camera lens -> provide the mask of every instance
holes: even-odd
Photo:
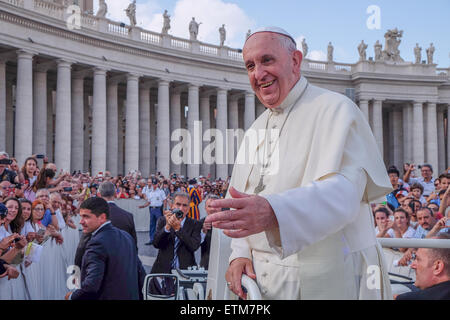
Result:
[[[183,211],[182,211],[179,209],[175,209],[171,211],[173,212],[172,213],[175,215],[177,219],[181,219],[182,218],[184,214]]]

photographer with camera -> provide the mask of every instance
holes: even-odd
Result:
[[[187,217],[190,206],[190,198],[188,193],[178,192],[174,194],[174,198],[171,210],[166,210],[163,216],[158,219],[155,236],[153,244],[155,248],[159,249],[157,258],[152,268],[151,273],[170,273],[172,269],[176,268],[183,269],[187,269],[188,267],[197,265],[195,259],[194,253],[199,248],[201,240],[201,235],[202,223]]]
[[[0,182],[4,181],[8,181],[12,184],[19,184],[20,182],[17,173],[10,169],[10,167],[13,163],[13,162],[9,157],[8,153],[7,153],[3,151],[1,152],[0,153]]]

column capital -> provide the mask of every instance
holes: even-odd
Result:
[[[199,90],[201,85],[197,83],[191,83],[193,82],[189,83],[188,84],[187,86],[189,91],[191,89],[195,89]]]
[[[26,49],[20,49],[16,51],[18,59],[19,58],[25,58],[32,59],[34,56],[38,54],[38,52],[32,50]]]
[[[96,75],[103,75],[107,76],[106,75],[109,70],[104,68],[99,67],[95,67],[92,69],[94,77]]]
[[[255,93],[252,91],[245,91],[245,97],[255,97]]]
[[[172,80],[166,79],[161,78],[157,80],[158,86],[169,86],[169,85],[171,81]]]
[[[58,59],[57,61],[56,59],[57,68],[71,68],[71,67],[74,62],[63,59]]]
[[[419,105],[419,104],[423,106],[423,105],[425,102],[421,100],[422,101],[418,101],[416,100],[411,103],[414,105]]]
[[[225,88],[219,87],[221,88],[217,88],[217,94],[223,94],[227,95],[227,93],[229,90]]]
[[[127,81],[139,81],[140,75],[139,75],[135,73],[129,73],[125,76],[127,77]]]

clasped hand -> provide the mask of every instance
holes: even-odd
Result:
[[[164,215],[166,219],[166,225],[165,227],[168,232],[171,228],[172,229],[175,231],[179,231],[181,228],[181,222],[170,210],[166,210],[164,213]]]

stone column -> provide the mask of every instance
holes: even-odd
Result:
[[[46,152],[47,157],[50,162],[54,162],[54,131],[55,129],[54,122],[55,98],[55,94],[53,84],[52,86],[48,88],[47,93],[47,148],[46,146],[47,154]]]
[[[255,120],[255,96],[253,92],[246,92],[245,95],[245,101],[244,122],[244,130],[247,131],[251,126]]]
[[[71,171],[83,171],[84,167],[84,97],[84,74],[79,73],[74,75],[72,79],[72,101],[71,106],[72,110],[71,121],[72,121],[71,132],[72,141],[71,146]]]
[[[211,172],[211,165],[212,159],[208,151],[207,154],[203,154],[204,150],[205,150],[206,146],[210,144],[211,137],[210,132],[211,127],[210,116],[210,94],[203,94],[200,98],[200,120],[202,123],[202,135],[203,139],[202,146],[202,155],[203,153],[201,168],[200,173],[206,178]]]
[[[118,152],[119,130],[118,115],[119,117],[118,98],[118,85],[117,81],[108,81],[107,84],[107,128],[106,151],[106,170],[110,172],[112,176],[116,176],[118,173],[118,163],[119,157]]]
[[[86,87],[85,90],[83,98],[83,108],[84,112],[83,116],[84,120],[84,128],[83,132],[84,142],[84,149],[83,164],[84,172],[89,172],[90,170],[91,151],[90,140],[90,136],[91,124],[89,119],[90,117],[90,97],[89,93],[86,92]]]
[[[143,84],[145,85],[141,85],[139,93],[139,169],[143,177],[150,177],[150,88],[148,84]]]
[[[413,107],[413,148],[413,164],[420,165],[424,164],[424,135],[423,112],[423,102],[414,102]]]
[[[92,127],[92,175],[94,176],[101,172],[106,172],[107,131],[107,114],[106,91],[106,70],[98,68],[94,68],[93,96],[92,117],[93,124]]]
[[[34,70],[33,87],[33,138],[33,154],[46,154],[47,148],[47,102],[47,69],[46,68],[42,69]]]
[[[150,170],[151,174],[155,173],[157,171],[156,164],[156,157],[157,159],[156,151],[157,122],[156,124],[157,117],[156,115],[157,101],[157,91],[156,89],[156,93],[152,93],[152,89],[150,95]]]
[[[389,151],[393,153],[393,164],[399,169],[401,169],[403,165],[404,152],[403,151],[403,140],[402,117],[402,113],[400,109],[399,110],[397,105],[392,112],[392,127],[391,127],[393,139],[393,148]]]
[[[169,81],[165,80],[159,80],[158,85],[158,104],[156,114],[157,112],[157,171],[162,172],[160,173],[166,177],[168,177],[170,173],[170,120],[169,97]]]
[[[21,50],[17,52],[17,77],[16,98],[15,131],[15,156],[20,167],[23,164],[26,158],[32,155],[33,114],[33,73],[32,69],[33,55],[32,53]]]
[[[190,178],[197,178],[200,174],[200,166],[202,159],[202,153],[201,128],[198,126],[200,118],[199,115],[199,86],[193,84],[189,84],[188,89],[188,131],[190,134],[190,141],[188,141],[188,155],[187,176]]]
[[[119,98],[118,109],[118,130],[117,128],[118,134],[118,173],[122,175],[123,175],[125,170],[124,169],[124,119],[123,115],[124,115],[125,102],[123,98]]]
[[[0,59],[0,150],[6,151],[6,61]]]
[[[240,141],[239,142],[236,133],[239,128],[239,121],[238,114],[239,116],[238,101],[238,97],[234,97],[230,99],[229,108],[228,115],[229,113],[228,129],[233,129],[232,134],[228,134],[228,148],[229,152],[228,157],[229,168],[228,169],[229,175],[231,175],[238,149]]]
[[[125,174],[128,174],[129,171],[138,170],[139,166],[139,76],[130,73],[127,77],[127,92],[126,115],[125,151]]]
[[[368,123],[369,121],[369,101],[367,100],[360,100],[359,105],[360,109],[364,116]]]
[[[171,93],[170,102],[170,130],[172,134],[176,130],[181,128],[181,92],[177,89],[173,89]],[[171,154],[171,167],[170,171],[175,173],[180,174],[181,170],[181,164],[176,164],[172,161],[173,156]],[[171,150],[173,150],[174,146],[180,142],[175,141],[171,142]],[[180,156],[179,154],[175,156]]]
[[[427,137],[426,146],[426,162],[432,165],[433,169],[433,176],[438,177],[439,170],[438,167],[438,145],[437,122],[437,114],[436,103],[428,103],[427,110],[427,130],[426,139]]]
[[[403,143],[404,157],[403,162],[406,163],[410,163],[413,161],[412,158],[412,152],[413,154],[412,145],[412,140],[411,129],[410,131],[412,124],[412,109],[410,104],[406,103],[404,104],[403,105],[402,115],[403,131]],[[401,168],[403,169],[403,163]]]
[[[70,163],[71,159],[71,63],[60,59],[57,63],[57,80],[56,103],[55,139],[55,153],[54,157],[57,168],[66,171],[70,171],[71,167]]]
[[[14,148],[14,132],[13,125],[14,120],[13,101],[13,93],[12,82],[7,80],[6,85],[6,108],[5,113],[6,111],[5,120],[6,120],[5,127],[5,133],[6,137],[5,144],[5,149],[8,154],[12,155]]]
[[[445,142],[444,121],[444,111],[440,108],[438,110],[437,119],[437,123],[438,145],[438,172],[435,173],[443,173],[446,168]]]
[[[228,110],[227,103],[227,90],[225,89],[219,88],[217,92],[217,103],[216,126],[217,131],[216,134],[221,136],[216,136],[216,147],[215,151],[216,157],[215,156],[216,166],[216,178],[226,179],[228,175],[227,155],[226,151],[227,147],[226,134],[226,130],[228,126],[228,119],[227,114]]]
[[[382,102],[381,100],[375,100],[373,103],[373,131],[380,153],[383,159],[383,131]]]

